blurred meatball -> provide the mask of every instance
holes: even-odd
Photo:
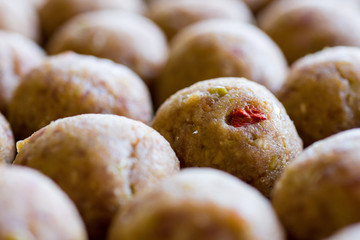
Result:
[[[122,212],[115,217],[112,224],[108,240],[138,240],[142,239],[153,240],[232,240],[238,239],[255,240],[268,240],[270,235],[272,240],[285,240],[282,229],[269,202],[254,189],[233,177],[220,171],[208,169],[187,169],[176,175],[168,178],[153,189],[137,198]]]
[[[327,0],[320,0],[316,1],[308,0],[281,0],[275,2],[266,9],[264,11],[259,18],[259,25],[279,46],[290,63],[307,54],[318,51],[328,46],[346,45],[355,46],[360,46],[360,16],[355,5],[349,1]]]
[[[126,11],[137,12],[142,12],[144,6],[142,0],[47,0],[46,2],[40,10],[40,18],[44,34],[48,39],[56,30],[56,29],[62,25],[73,17],[82,13],[99,10],[108,9],[121,9]]]
[[[287,167],[275,187],[273,197],[273,205],[280,219],[287,230],[291,239],[308,240],[322,239],[329,236],[338,230],[350,224],[355,223],[360,221],[360,157],[360,129],[344,131],[343,132],[313,144],[297,157],[294,162]]]
[[[20,150],[13,163],[35,168],[54,180],[70,197],[75,203],[86,224],[90,239],[105,239],[109,224],[116,211],[120,209],[135,195],[147,188],[158,183],[163,178],[174,173],[178,170],[178,161],[171,147],[161,135],[141,122],[114,115],[90,114],[66,118],[56,121],[35,133],[29,138],[19,145]]]
[[[7,112],[8,105],[13,95],[15,90],[19,84],[23,76],[40,63],[44,58],[44,52],[40,47],[30,40],[18,34],[2,31],[0,31],[0,111],[6,114]]]
[[[249,22],[252,21],[252,14],[245,4],[240,0],[183,0],[171,1],[173,0],[158,0],[152,2],[149,8],[148,16],[161,27],[169,39],[173,38],[180,30],[189,25],[203,20],[215,18],[224,18],[235,19],[241,21]]]
[[[68,239],[77,240],[86,240],[87,238],[85,227],[73,203],[60,188],[49,179],[36,171],[32,170],[28,168],[11,166],[11,167],[0,167],[0,239],[5,240],[15,239],[60,240]]]
[[[126,67],[104,59],[98,59],[94,57],[78,55],[73,53],[65,53],[60,55],[49,58],[25,76],[16,91],[9,107],[9,119],[17,139],[21,139],[27,137],[34,132],[42,127],[59,118],[76,115],[83,113],[110,113],[124,116],[148,123],[152,117],[152,111],[151,102],[148,90],[142,80],[134,73]]]
[[[0,112],[0,165],[4,163],[10,163],[13,161],[15,154],[15,144],[13,134],[9,124],[3,115]]]
[[[350,47],[332,47],[300,59],[292,66],[286,82],[278,95],[285,107],[290,117],[294,122],[297,129],[305,144],[307,145],[341,131],[352,128],[360,127],[360,48]]]
[[[168,140],[176,153],[183,167],[212,167],[226,171],[236,176],[260,190],[265,195],[269,197],[274,184],[287,164],[293,160],[302,150],[302,143],[292,122],[289,118],[280,102],[264,87],[254,82],[237,78],[221,78],[212,80],[200,82],[182,90],[173,95],[159,108],[153,121],[153,127]]]
[[[34,6],[26,0],[0,0],[0,29],[3,30],[18,33],[39,43],[41,37],[40,36],[40,31],[38,15]]]
[[[169,59],[165,67],[162,78],[157,84],[156,94],[158,104],[162,103],[165,99],[178,90],[189,86],[195,82],[217,77],[244,77],[264,85],[272,91],[276,92],[285,80],[287,69],[286,62],[281,52],[268,36],[254,26],[232,20],[207,20],[190,26],[182,31],[174,40],[171,50]]]
[[[49,42],[48,49],[50,54],[59,53],[66,50],[71,50],[83,54],[93,55],[98,57],[110,59],[118,63],[124,64],[133,70],[147,83],[156,78],[162,69],[167,57],[167,43],[164,35],[159,28],[152,22],[144,17],[135,14],[117,11],[100,11],[79,15],[71,20],[58,31]]]

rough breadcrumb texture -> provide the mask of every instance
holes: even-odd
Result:
[[[151,187],[164,178],[177,172],[179,168],[179,162],[169,144],[159,133],[141,122],[114,115],[96,114],[86,114],[62,119],[52,123],[38,131],[28,138],[20,150],[13,163],[35,168],[51,178],[66,192],[75,203],[86,225],[90,239],[105,239],[108,228],[113,215],[125,205],[133,196],[147,188]]]
[[[266,89],[262,86],[249,80],[237,78],[219,78],[200,82],[182,90],[173,95],[159,108],[153,121],[153,127],[168,140],[175,151],[183,167],[211,167],[227,171],[259,189],[262,193],[269,197],[274,184],[284,169],[302,150],[302,143],[292,122],[289,118],[280,102]]]

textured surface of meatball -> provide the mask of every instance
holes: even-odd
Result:
[[[278,94],[279,99],[284,105],[290,117],[294,122],[297,129],[305,144],[307,145],[341,131],[352,128],[360,127],[360,48],[352,47],[332,47],[300,59],[292,66],[286,82],[281,90]]]
[[[325,240],[352,240],[359,239],[360,237],[360,224],[358,223],[346,227],[336,232],[335,234]]]
[[[170,50],[170,54],[169,59],[164,69],[163,76],[157,84],[157,92],[158,104],[162,103],[165,99],[178,90],[189,86],[198,81],[219,77],[244,77],[264,85],[273,92],[277,91],[285,80],[287,71],[287,67],[286,62],[281,52],[268,36],[254,26],[232,20],[208,20],[192,25],[185,29],[176,37]]]
[[[30,3],[26,0],[0,0],[0,29],[13,32],[16,32],[26,37],[38,42],[40,41],[40,31],[38,15],[37,15],[35,7]]]
[[[74,18],[67,23],[53,36],[48,45],[48,52],[51,54],[59,53],[67,50],[71,50],[83,54],[92,55],[103,58],[107,58],[119,63],[126,65],[136,72],[145,82],[149,82],[158,76],[166,61],[168,52],[166,38],[158,26],[148,19],[142,16],[136,14],[119,11],[106,10],[108,11],[99,11],[80,15]]]
[[[220,1],[216,0],[179,0],[175,1],[163,0],[158,0],[151,3],[147,15],[162,28],[169,39],[173,38],[180,30],[189,25],[203,20],[215,18],[224,18],[235,19],[240,21],[251,22],[253,18],[251,13],[247,6],[240,0],[224,0]]]
[[[37,169],[54,180],[70,197],[75,203],[84,220],[91,239],[105,239],[109,224],[115,212],[123,206],[136,194],[157,183],[163,178],[174,173],[178,170],[179,164],[175,154],[166,140],[154,130],[141,122],[114,115],[92,114],[86,114],[58,120],[43,128],[35,133],[21,144],[20,150],[13,163],[23,165]]]
[[[279,46],[282,50],[289,63],[291,63],[309,53],[315,52],[329,46],[345,45],[356,46],[360,46],[360,16],[355,5],[349,1],[323,0],[314,1],[312,0],[282,0],[273,2],[259,17],[259,25]]]
[[[268,240],[270,235],[272,240],[280,240],[284,239],[283,231],[269,202],[256,190],[230,175],[220,171],[211,169],[187,169],[176,175],[168,178],[153,189],[142,195],[129,204],[125,211],[114,218],[109,235],[109,240],[139,240],[143,239],[152,240],[236,240],[240,239],[249,240]]]
[[[322,239],[332,234],[336,231],[350,224],[360,221],[360,157],[360,129],[344,131],[343,132],[315,143],[309,147],[300,155],[296,158],[294,162],[287,167],[275,187],[273,195],[273,205],[280,219],[290,235],[291,239],[304,239],[302,240]]]
[[[144,5],[142,0],[47,0],[41,9],[39,13],[42,26],[44,33],[47,38],[51,36],[55,31],[58,28],[73,17],[82,13],[106,9],[121,9],[126,11],[137,12],[142,12]]]
[[[28,168],[15,166],[5,167],[0,167],[0,239],[5,240],[15,239],[60,240],[86,240],[87,238],[85,227],[77,210],[74,204],[58,186],[49,179],[38,172]]]
[[[152,109],[149,91],[141,79],[127,67],[120,65],[104,59],[98,59],[94,57],[79,55],[72,53],[64,53],[47,59],[40,65],[27,74],[17,89],[11,102],[9,108],[9,120],[17,139],[25,138],[42,127],[59,118],[76,115],[84,113],[109,113],[124,116],[145,122],[149,122],[152,116]]]
[[[227,171],[259,189],[264,195],[269,196],[274,184],[286,165],[294,159],[302,150],[302,143],[293,124],[282,105],[266,88],[254,82],[238,78],[221,78],[212,80],[200,82],[178,92],[172,96],[159,108],[153,121],[153,127],[168,140],[175,151],[183,167],[212,167]]]
[[[44,58],[44,53],[42,49],[34,43],[26,38],[18,34],[2,31],[0,31],[0,111],[6,115],[8,105],[11,99],[16,88],[20,82],[22,77],[41,62]]]
[[[12,132],[9,124],[3,115],[0,112],[0,164],[5,163],[10,163],[13,161],[15,154],[15,144],[13,134]]]

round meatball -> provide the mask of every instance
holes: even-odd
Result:
[[[133,196],[147,188],[158,183],[163,178],[176,172],[179,167],[178,161],[168,142],[154,130],[140,122],[115,115],[91,114],[86,114],[58,120],[38,131],[19,145],[20,150],[13,163],[23,165],[37,169],[54,180],[70,197],[75,203],[84,220],[91,239],[105,239],[109,224],[115,212],[123,207]]]
[[[187,87],[196,82],[202,80],[219,77],[244,77],[264,85],[275,93],[286,79],[287,67],[286,62],[281,52],[271,39],[260,30],[254,26],[232,20],[218,20],[207,20],[193,25],[183,30],[174,40],[171,50],[169,59],[165,67],[163,75],[157,85],[157,94],[158,104],[162,103],[165,99],[178,90]]]
[[[238,78],[221,78],[212,80],[200,82],[178,92],[172,96],[159,108],[153,121],[153,127],[168,140],[176,153],[183,167],[212,167],[226,171],[254,186],[264,194],[269,197],[274,184],[287,164],[293,160],[302,150],[302,143],[293,124],[280,102],[264,87],[254,82]]]
[[[15,32],[25,36],[26,37],[38,42],[40,41],[40,29],[38,16],[35,7],[30,3],[26,0],[0,0],[0,29],[12,32]]]
[[[287,230],[291,239],[308,240],[322,239],[329,236],[339,229],[356,222],[360,222],[360,157],[360,129],[344,131],[343,132],[313,144],[297,157],[294,162],[287,167],[275,187],[273,195],[273,205],[280,219]]]
[[[137,240],[141,239],[154,240],[232,240],[238,239],[257,240],[268,240],[270,235],[272,240],[285,240],[283,231],[269,202],[254,189],[230,175],[217,170],[205,169],[187,169],[176,175],[169,178],[158,185],[150,191],[143,194],[130,203],[124,211],[115,216],[109,234],[109,240]]]
[[[107,10],[79,15],[71,20],[56,32],[48,44],[48,52],[51,54],[59,53],[67,50],[71,50],[83,54],[92,55],[103,58],[107,58],[119,63],[126,65],[136,72],[144,81],[148,83],[153,79],[157,77],[166,61],[168,52],[166,38],[159,28],[154,23],[142,16],[124,12]]]
[[[326,0],[303,0],[299,1],[283,0],[281,1],[276,1],[263,12],[259,18],[259,25],[279,46],[290,63],[307,54],[318,51],[328,46],[346,45],[355,46],[360,46],[360,16],[354,4],[349,1]]]
[[[253,19],[250,11],[246,5],[240,0],[183,0],[172,1],[166,0],[156,0],[149,6],[148,16],[161,27],[169,39],[173,38],[180,30],[189,25],[206,19],[219,18],[226,18],[249,22]]]
[[[19,84],[22,77],[41,62],[44,58],[44,53],[42,49],[37,45],[33,42],[22,36],[18,34],[2,31],[0,31],[0,101],[0,111],[5,114],[7,113],[7,109],[10,101],[13,95],[15,90]]]
[[[352,240],[359,239],[360,237],[360,223],[356,223],[356,224],[351,225],[344,228],[340,230],[330,237],[325,240]]]
[[[9,119],[17,139],[21,139],[27,137],[34,132],[42,127],[59,118],[76,115],[83,113],[108,113],[125,116],[148,123],[152,117],[152,109],[149,91],[141,79],[127,67],[120,65],[104,59],[98,59],[94,57],[78,55],[73,53],[65,53],[60,55],[48,58],[40,65],[27,74],[17,89],[10,103],[9,110]]]
[[[40,10],[40,18],[42,26],[44,33],[47,38],[51,36],[56,30],[58,28],[66,22],[73,17],[82,13],[106,9],[121,9],[126,11],[137,12],[142,12],[144,7],[142,0],[46,0],[46,2]]]
[[[360,127],[360,48],[350,47],[332,47],[300,59],[292,66],[286,82],[278,95],[279,99],[284,105],[290,117],[294,122],[297,129],[305,144],[307,145],[341,131],[352,128]]]
[[[15,143],[12,131],[9,124],[3,115],[0,112],[0,165],[4,163],[10,163],[14,160],[15,152]]]
[[[49,179],[36,171],[27,168],[15,166],[9,167],[0,167],[0,239],[7,240],[13,239],[62,240],[67,239],[82,240],[86,240],[87,236],[84,225],[79,214],[76,209],[75,205],[61,189]]]

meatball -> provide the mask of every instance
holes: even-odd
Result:
[[[0,0],[0,29],[4,30],[18,33],[37,42],[41,41],[40,40],[40,29],[38,16],[35,7],[30,3],[26,0]]]
[[[278,95],[279,99],[284,105],[290,117],[294,122],[297,129],[305,144],[307,145],[341,131],[352,128],[360,127],[360,48],[352,47],[334,47],[306,56],[299,60],[292,66],[286,82]]]
[[[220,1],[216,0],[180,0],[176,1],[162,0],[152,2],[149,8],[148,16],[161,27],[169,39],[172,39],[180,30],[189,25],[202,20],[214,18],[224,18],[235,19],[241,21],[251,22],[253,18],[251,13],[247,6],[240,0],[224,0]]]
[[[106,10],[108,11],[99,11],[80,15],[72,19],[56,32],[48,44],[48,53],[54,54],[69,50],[84,54],[92,55],[103,58],[107,58],[119,63],[126,65],[136,72],[145,82],[149,83],[153,79],[157,77],[166,61],[168,52],[166,38],[160,29],[154,23],[142,16],[124,12]]]
[[[286,77],[287,69],[286,61],[278,47],[260,30],[254,26],[232,20],[222,20],[218,19],[203,21],[193,25],[183,30],[174,40],[170,53],[169,59],[165,67],[163,75],[157,85],[157,103],[160,104],[168,97],[176,91],[189,86],[198,81],[219,77],[244,77],[264,85],[272,91],[275,92],[280,88]]]
[[[14,160],[15,152],[15,144],[13,134],[9,124],[3,115],[0,112],[0,165],[4,163],[10,163]]]
[[[269,197],[274,184],[287,164],[293,160],[302,150],[302,142],[298,135],[294,126],[280,102],[264,87],[254,82],[238,78],[222,78],[206,81],[202,81],[178,92],[170,97],[158,110],[153,121],[153,127],[168,140],[176,153],[183,167],[212,167],[226,171],[254,186],[264,194]]]
[[[0,111],[6,115],[8,106],[8,105],[13,95],[15,90],[19,84],[22,77],[41,62],[44,58],[44,52],[40,47],[30,40],[18,34],[2,31],[0,31],[0,101]]]
[[[353,5],[350,1],[324,0],[313,1],[313,0],[284,0],[280,1],[276,1],[266,9],[264,11],[259,18],[259,25],[279,46],[290,63],[307,54],[318,51],[328,46],[346,45],[355,46],[360,46],[360,17],[357,10],[357,6]]]
[[[94,57],[78,55],[73,53],[66,53],[49,58],[25,76],[16,91],[10,103],[9,110],[9,119],[17,139],[21,139],[27,137],[34,132],[42,127],[59,118],[76,115],[84,113],[110,113],[124,116],[145,122],[149,122],[152,117],[152,109],[149,91],[144,83],[136,74],[126,67],[104,59],[98,59]]]
[[[4,167],[0,167],[0,239],[7,240],[13,239],[62,240],[66,239],[81,240],[86,240],[87,238],[85,227],[78,212],[74,204],[59,187],[48,178],[38,172],[28,168],[16,166]]]
[[[40,171],[54,180],[70,197],[75,203],[84,220],[91,239],[104,239],[111,219],[117,210],[122,208],[134,195],[157,183],[163,178],[176,172],[179,164],[175,154],[166,140],[155,131],[141,122],[114,115],[98,114],[85,114],[58,120],[43,128],[18,145],[20,150],[13,163],[34,168]]]
[[[142,0],[46,0],[45,4],[44,4],[39,13],[41,22],[45,37],[49,38],[55,31],[58,28],[66,22],[73,17],[82,13],[99,10],[108,9],[121,9],[126,11],[137,12],[142,12],[144,5]]]
[[[280,219],[287,230],[291,239],[308,240],[322,239],[332,234],[336,231],[350,224],[360,221],[360,153],[360,129],[346,131],[317,142],[310,146],[287,167],[275,187],[273,195],[273,205]]]
[[[272,240],[280,240],[284,239],[283,231],[275,214],[268,201],[254,189],[230,175],[217,170],[205,169],[187,169],[176,175],[168,178],[150,191],[148,191],[132,201],[123,212],[117,214],[113,221],[110,231],[108,240],[137,240],[141,239],[154,240],[232,240],[238,239],[257,240],[268,240],[270,235]]]
[[[359,239],[360,237],[360,223],[358,223],[346,227],[340,230],[330,237],[325,240],[352,240]]]

